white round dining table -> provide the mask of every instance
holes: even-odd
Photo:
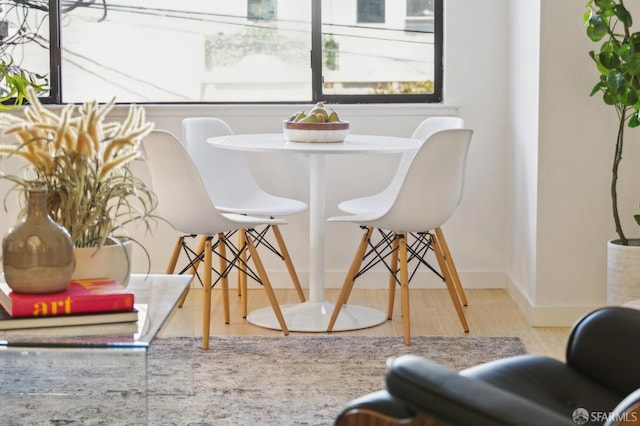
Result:
[[[325,168],[324,161],[326,155],[367,154],[387,154],[402,153],[418,149],[419,141],[410,138],[357,134],[350,134],[343,142],[321,143],[305,143],[288,141],[282,133],[268,133],[266,134],[239,134],[208,138],[208,143],[219,148],[250,152],[263,152],[289,154],[302,154],[309,157],[310,176],[309,191],[309,237],[310,241],[309,294],[307,301],[301,303],[282,305],[281,309],[289,331],[308,332],[325,332],[335,305],[325,299],[324,271],[325,235]],[[371,327],[384,322],[387,318],[386,313],[367,307],[349,304],[344,306],[334,326],[333,331],[352,330]],[[249,313],[247,320],[255,325],[272,329],[281,329],[272,308],[264,308]]]

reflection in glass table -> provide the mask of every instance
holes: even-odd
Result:
[[[3,401],[0,407],[0,417],[9,424],[23,424],[23,416],[32,415],[35,409],[41,418],[59,419],[84,424],[89,418],[92,424],[113,424],[114,418],[131,423],[146,424],[148,417],[147,353],[151,343],[175,307],[179,298],[190,283],[192,276],[176,275],[141,275],[133,274],[127,287],[135,293],[135,306],[138,311],[138,323],[128,323],[0,331],[0,397]]]

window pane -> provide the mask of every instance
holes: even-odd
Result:
[[[122,0],[117,3],[84,4],[63,14],[62,31],[63,62],[62,66],[63,98],[64,102],[78,102],[90,99],[105,101],[116,95],[118,102],[247,102],[310,101],[312,96],[309,54],[311,43],[311,3],[294,0],[279,0],[276,7],[272,1],[184,0]]]
[[[48,77],[50,73],[49,43],[48,1],[40,1],[34,0],[24,4],[13,1],[0,1],[0,59],[8,64],[13,63],[12,68],[13,72],[19,72],[18,66],[36,81],[42,84],[46,80],[38,78],[34,74]],[[7,92],[6,81],[4,77],[0,83],[0,92],[4,97]]]
[[[407,30],[428,31],[433,32],[434,26],[434,0],[407,0],[407,16],[405,26]]]
[[[385,0],[358,0],[357,4],[358,10],[358,23],[383,23],[385,20]]]
[[[414,28],[406,28],[407,10],[407,0],[388,0],[387,14],[384,24],[356,23],[355,17],[346,11],[342,0],[323,0],[322,6],[323,74],[323,93],[329,95],[403,94],[410,93],[422,94],[434,92],[435,69],[434,64],[434,41],[433,16],[430,20],[431,25]],[[377,5],[377,0],[362,0],[358,3],[369,1]]]

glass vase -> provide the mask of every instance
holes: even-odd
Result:
[[[69,286],[74,268],[73,243],[67,230],[52,220],[48,215],[47,202],[47,188],[41,185],[33,185],[28,192],[28,211],[26,217],[10,229],[4,237],[2,245],[3,252],[2,259],[6,282],[13,291],[24,293],[51,293],[65,290]]]

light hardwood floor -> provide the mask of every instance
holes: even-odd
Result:
[[[515,336],[522,340],[529,353],[547,355],[563,360],[566,341],[570,327],[530,327],[522,313],[504,290],[499,289],[465,290],[469,305],[465,309],[470,328],[469,334],[463,331],[446,290],[411,289],[411,335],[466,336]],[[214,289],[212,295],[211,336],[220,336],[283,335],[280,331],[261,328],[248,323],[241,315],[240,298],[236,296],[235,288],[231,293],[231,324],[224,324],[219,289]],[[201,336],[201,327],[202,290],[192,288],[182,308],[176,308],[174,312],[161,331],[160,336]],[[377,326],[362,330],[331,333],[339,335],[396,336],[402,340],[402,320],[400,314],[399,297],[396,297],[393,319]],[[387,290],[354,289],[349,303],[358,304],[386,311]],[[250,289],[249,294],[249,311],[269,305],[263,289]],[[277,289],[276,293],[280,304],[296,303],[298,300],[294,290]],[[326,299],[332,301],[336,299],[338,290],[326,289]],[[292,332],[291,335],[303,334]]]

